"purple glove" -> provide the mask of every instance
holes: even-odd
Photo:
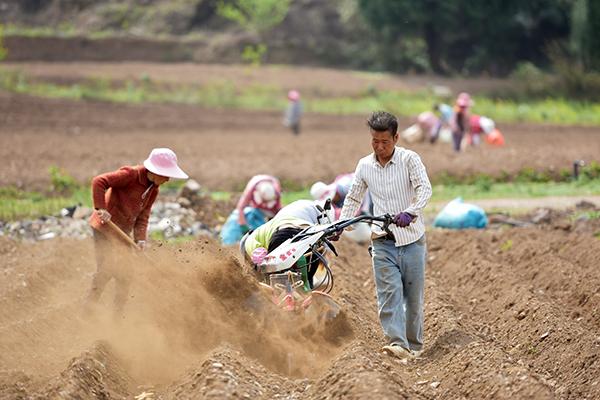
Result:
[[[261,263],[267,255],[268,253],[267,249],[263,247],[258,247],[260,248],[256,248],[252,253],[251,258],[253,264],[257,265]]]
[[[406,212],[401,212],[397,214],[396,214],[393,219],[394,224],[399,227],[405,227],[409,225],[413,221],[414,217],[414,216]]]

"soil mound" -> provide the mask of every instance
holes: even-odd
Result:
[[[98,343],[93,348],[72,360],[66,370],[61,373],[59,377],[53,380],[44,391],[47,398],[98,398],[105,399],[126,397],[130,380],[126,372],[112,354],[106,344]]]
[[[308,328],[300,317],[283,313],[270,304],[260,293],[254,277],[245,271],[231,252],[208,240],[177,246],[163,246],[150,249],[147,257],[122,256],[126,267],[135,278],[129,301],[122,315],[112,310],[112,287],[108,288],[97,306],[91,306],[84,301],[94,263],[89,259],[77,263],[62,253],[77,253],[76,248],[82,244],[75,241],[61,241],[61,251],[47,255],[54,259],[46,264],[40,253],[47,243],[29,246],[33,256],[22,270],[21,278],[28,282],[27,287],[6,291],[0,329],[3,333],[0,345],[3,368],[24,370],[26,374],[37,374],[36,381],[46,382],[58,374],[56,382],[46,384],[46,390],[55,393],[67,392],[85,398],[97,396],[109,398],[130,395],[131,382],[159,387],[174,381],[192,365],[225,344],[262,367],[279,374],[294,377],[315,376],[336,355],[351,336],[351,329],[348,324],[337,325],[335,332],[324,338],[321,331]],[[7,384],[15,379],[6,378],[6,391],[17,392],[31,387],[25,380],[20,387]],[[55,289],[44,285],[56,279],[65,279]],[[75,269],[76,265],[83,270],[77,277],[66,272]],[[115,376],[99,375],[106,373],[97,365],[103,365]],[[40,361],[44,368],[35,368]],[[28,306],[20,305],[25,298]],[[54,351],[44,351],[47,346]]]
[[[242,353],[227,346],[217,348],[211,352],[198,368],[191,370],[178,382],[170,386],[161,394],[162,398],[168,399],[225,398],[273,398],[283,392],[289,393],[302,392],[299,385],[282,374],[277,374],[266,369],[255,360],[247,357]]]
[[[399,360],[382,354],[381,347],[385,342],[378,320],[374,286],[367,248],[343,239],[336,245],[340,254],[331,264],[337,282],[332,294],[345,313],[341,323],[327,331],[308,329],[301,319],[275,309],[258,293],[255,277],[241,266],[232,252],[207,239],[181,245],[164,245],[151,248],[145,257],[128,258],[127,265],[135,277],[130,299],[122,315],[112,311],[113,288],[109,287],[97,307],[86,308],[84,300],[94,267],[90,241],[59,241],[17,246],[14,268],[19,272],[0,276],[2,286],[0,324],[0,398],[42,398],[57,396],[76,398],[250,398],[428,398],[488,398],[575,399],[600,397],[600,294],[600,271],[596,268],[600,247],[590,230],[549,229],[552,223],[521,228],[507,227],[477,231],[431,230],[428,234],[429,249],[426,284],[425,351],[419,359]]]

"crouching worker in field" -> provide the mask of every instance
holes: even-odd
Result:
[[[273,219],[254,230],[247,233],[240,241],[240,250],[245,259],[254,266],[258,265],[262,262],[269,252],[274,250],[288,239],[293,237],[306,228],[317,224],[329,222],[333,220],[333,210],[326,211],[324,212],[317,207],[318,203],[308,200],[296,200],[280,210],[280,211]],[[307,289],[312,288],[312,282],[318,266],[318,259],[313,264],[308,266],[303,275]]]
[[[88,304],[98,300],[108,282],[114,277],[116,285],[116,293],[114,301],[116,312],[121,312],[127,299],[131,277],[129,269],[118,256],[119,237],[130,236],[133,232],[133,239],[138,249],[145,249],[148,221],[152,206],[158,195],[160,186],[171,178],[186,180],[189,176],[178,167],[176,154],[168,148],[155,148],[141,166],[125,166],[116,171],[99,175],[92,179],[92,196],[95,210],[89,220],[93,230],[97,268],[88,297]]]
[[[259,227],[274,216],[281,208],[281,186],[278,179],[269,175],[256,175],[249,180],[237,204],[236,209],[232,212],[223,226],[220,235],[222,243],[226,245],[231,245],[239,242],[243,235],[250,230]]]

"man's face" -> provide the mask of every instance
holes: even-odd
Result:
[[[396,143],[398,139],[398,135],[393,135],[388,131],[379,131],[371,130],[372,140],[372,147],[374,152],[378,159],[387,159],[391,157],[393,153]]]

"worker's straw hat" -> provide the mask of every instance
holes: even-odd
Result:
[[[149,171],[157,175],[178,179],[187,179],[188,175],[177,165],[177,156],[171,149],[165,148],[154,148],[151,152],[147,159],[143,163],[144,167]]]

